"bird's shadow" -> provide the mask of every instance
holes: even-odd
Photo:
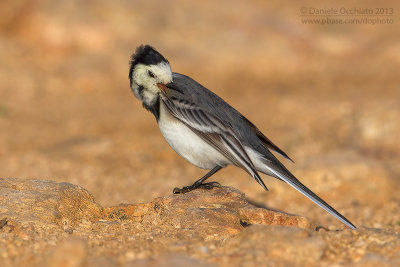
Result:
[[[288,215],[295,216],[299,216],[298,214],[294,214],[290,213],[280,210],[272,208],[262,203],[251,200],[249,198],[245,197],[246,201],[250,204],[258,208],[260,208],[275,212],[282,213]]]

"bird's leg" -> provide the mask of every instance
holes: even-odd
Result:
[[[183,187],[184,188],[174,188],[173,193],[176,194],[183,194],[191,191],[200,187],[202,187],[206,189],[211,189],[216,186],[221,185],[217,182],[215,182],[203,183],[203,182],[221,169],[223,168],[220,166],[216,166],[205,175],[194,183],[192,185]]]

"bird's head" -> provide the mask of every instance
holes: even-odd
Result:
[[[167,59],[166,59],[157,51],[152,47],[148,45],[141,45],[136,49],[135,53],[131,56],[129,76],[131,89],[136,97],[142,101],[145,106],[153,106],[157,101],[161,92],[167,93],[166,83],[167,84],[172,82],[172,73],[170,65]]]

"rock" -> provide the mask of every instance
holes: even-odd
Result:
[[[255,224],[273,225],[288,226],[292,226],[307,229],[316,228],[316,226],[310,222],[307,218],[295,215],[290,215],[285,213],[273,211],[265,209],[253,207],[250,205],[239,209],[239,216],[242,222],[250,225]]]
[[[221,266],[300,265],[314,266],[329,265],[336,263],[356,263],[360,266],[370,266],[380,263],[388,265],[396,265],[400,260],[400,235],[394,230],[364,228],[354,231],[348,229],[331,231],[321,227],[317,232],[314,224],[304,217],[274,211],[254,206],[247,201],[244,194],[231,187],[220,187],[209,190],[199,189],[183,195],[170,195],[157,198],[150,202],[139,204],[123,204],[112,207],[103,208],[95,202],[92,195],[83,188],[71,184],[40,180],[18,179],[0,179],[0,257],[4,265],[12,266],[135,266],[209,266],[213,264]]]
[[[243,230],[239,235],[229,240],[225,246],[221,251],[220,256],[225,259],[226,266],[233,257],[241,260],[235,264],[241,266],[251,262],[250,266],[275,266],[273,265],[286,266],[294,265],[301,266],[316,266],[318,262],[321,258],[327,245],[321,237],[316,235],[313,231],[298,228],[277,226],[253,225]]]
[[[122,205],[103,209],[105,218],[122,221],[129,220],[133,220],[149,227],[157,225],[170,225],[175,228],[192,229],[205,234],[217,234],[223,236],[231,236],[240,232],[244,226],[255,224],[290,226],[305,228],[310,228],[314,226],[304,217],[287,214],[255,207],[247,201],[244,194],[237,190],[229,187],[219,187],[212,190],[199,189],[182,195],[174,195],[158,198],[150,203],[130,205]]]
[[[76,239],[70,239],[62,242],[51,252],[49,257],[45,261],[45,266],[52,267],[77,267],[82,266],[86,259],[87,255],[87,249],[86,244],[82,240]]]
[[[365,262],[366,265],[370,265],[374,262],[380,259],[384,259],[384,262],[390,262],[390,259],[395,259],[396,261],[400,261],[400,234],[392,230],[387,230],[371,228],[361,228],[356,231],[344,230],[346,231],[320,231],[321,237],[325,240],[327,247],[324,257],[333,261],[339,261],[346,262],[350,261],[355,262]]]
[[[122,205],[104,209],[94,201],[93,196],[84,189],[75,185],[42,180],[14,179],[0,179],[0,193],[1,199],[0,206],[2,210],[3,224],[5,224],[4,218],[18,222],[36,222],[61,225],[64,230],[68,231],[78,224],[84,224],[96,222],[102,217],[112,220],[126,221],[131,220],[146,225],[169,225],[175,228],[187,228],[196,229],[206,232],[224,235],[233,235],[239,233],[244,225],[257,224],[269,224],[310,228],[311,224],[306,218],[258,208],[248,203],[244,194],[235,189],[227,187],[222,187],[211,190],[197,190],[181,195],[173,195],[158,198],[150,203],[127,205]]]
[[[92,195],[84,189],[78,186],[67,183],[57,183],[53,181],[29,179],[18,179],[8,178],[6,179],[0,179],[0,206],[1,218],[7,218],[14,221],[21,222],[36,222],[40,224],[56,224],[61,226],[65,229],[73,227],[82,222],[94,222],[101,218],[102,214],[102,207],[96,203]]]

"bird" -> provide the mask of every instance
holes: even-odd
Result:
[[[129,73],[130,87],[135,97],[142,101],[142,106],[154,115],[161,132],[168,144],[182,157],[197,167],[210,171],[191,185],[174,189],[173,194],[183,194],[200,187],[211,188],[220,185],[216,182],[204,183],[207,179],[223,168],[231,165],[241,168],[249,174],[268,192],[268,189],[259,175],[261,173],[271,176],[285,182],[304,195],[353,230],[357,227],[303,184],[273,155],[272,151],[293,162],[289,156],[269,139],[250,121],[220,97],[191,78],[183,74],[172,72],[171,66],[168,60],[150,45],[139,45],[131,56],[129,63]]]

